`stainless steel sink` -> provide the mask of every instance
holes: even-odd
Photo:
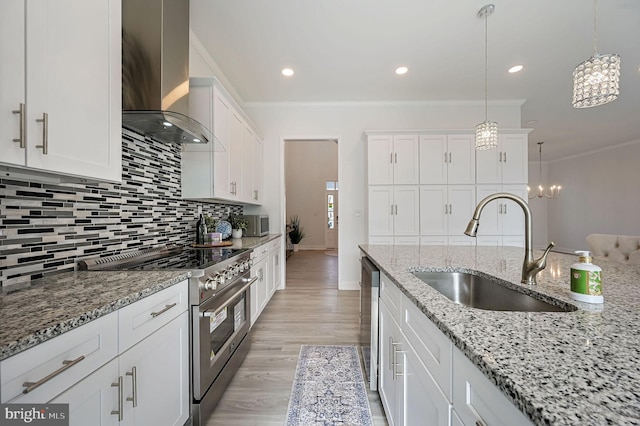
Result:
[[[496,282],[481,276],[459,272],[421,272],[417,271],[413,274],[454,302],[463,305],[484,310],[503,311],[548,312],[570,312],[577,309],[569,304],[564,304],[564,307],[556,306],[515,290],[506,287]]]

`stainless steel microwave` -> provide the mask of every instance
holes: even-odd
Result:
[[[269,231],[269,215],[241,215],[240,217],[246,219],[248,223],[247,228],[243,233],[243,236],[256,237],[264,236],[268,235]]]

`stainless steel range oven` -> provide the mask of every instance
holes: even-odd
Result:
[[[189,282],[189,298],[191,313],[190,331],[191,413],[194,426],[204,425],[216,406],[221,396],[248,352],[250,345],[250,286],[257,278],[250,277],[250,260],[251,250],[222,248],[200,249],[184,248],[180,246],[166,246],[121,255],[83,260],[78,263],[79,270],[92,270],[142,269],[146,270],[169,269],[187,269],[192,273]]]

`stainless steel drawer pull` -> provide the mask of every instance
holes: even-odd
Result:
[[[26,119],[25,114],[25,103],[20,103],[18,110],[13,110],[12,113],[21,115],[20,116],[19,135],[19,139],[13,139],[13,142],[20,142],[20,148],[25,148]]]
[[[165,308],[157,312],[151,312],[151,316],[155,318],[163,313],[176,306],[177,304],[177,302],[173,302],[175,303],[169,305],[165,305]]]
[[[48,154],[48,113],[43,113],[43,118],[41,119],[36,119],[36,122],[43,123],[43,134],[42,145],[36,145],[36,148],[42,148],[43,154]]]
[[[24,382],[22,386],[25,387],[22,394],[27,394],[61,373],[75,365],[84,359],[85,359],[85,356],[81,356],[73,360],[63,360],[63,366],[41,379],[36,382]]]
[[[126,400],[132,402],[132,405],[134,408],[137,407],[137,370],[135,366],[133,366],[131,372],[126,372],[126,375],[132,377],[132,397],[127,397]]]
[[[118,410],[113,410],[111,411],[111,415],[118,415],[118,420],[121,421],[123,420],[123,378],[124,377],[120,376],[118,378],[118,382],[114,383],[111,384],[111,387],[117,387],[118,389]]]
[[[475,424],[477,426],[485,426],[485,425],[481,420],[477,420]]]

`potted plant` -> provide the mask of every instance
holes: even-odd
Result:
[[[234,217],[230,217],[230,222],[232,226],[232,238],[237,239],[242,237],[242,231],[247,229],[248,223],[246,219],[236,216],[232,216]]]
[[[305,235],[303,229],[300,225],[300,220],[298,215],[294,215],[296,216],[291,217],[289,226],[290,230],[288,234],[293,245],[293,252],[298,251],[299,243],[303,239]]]

